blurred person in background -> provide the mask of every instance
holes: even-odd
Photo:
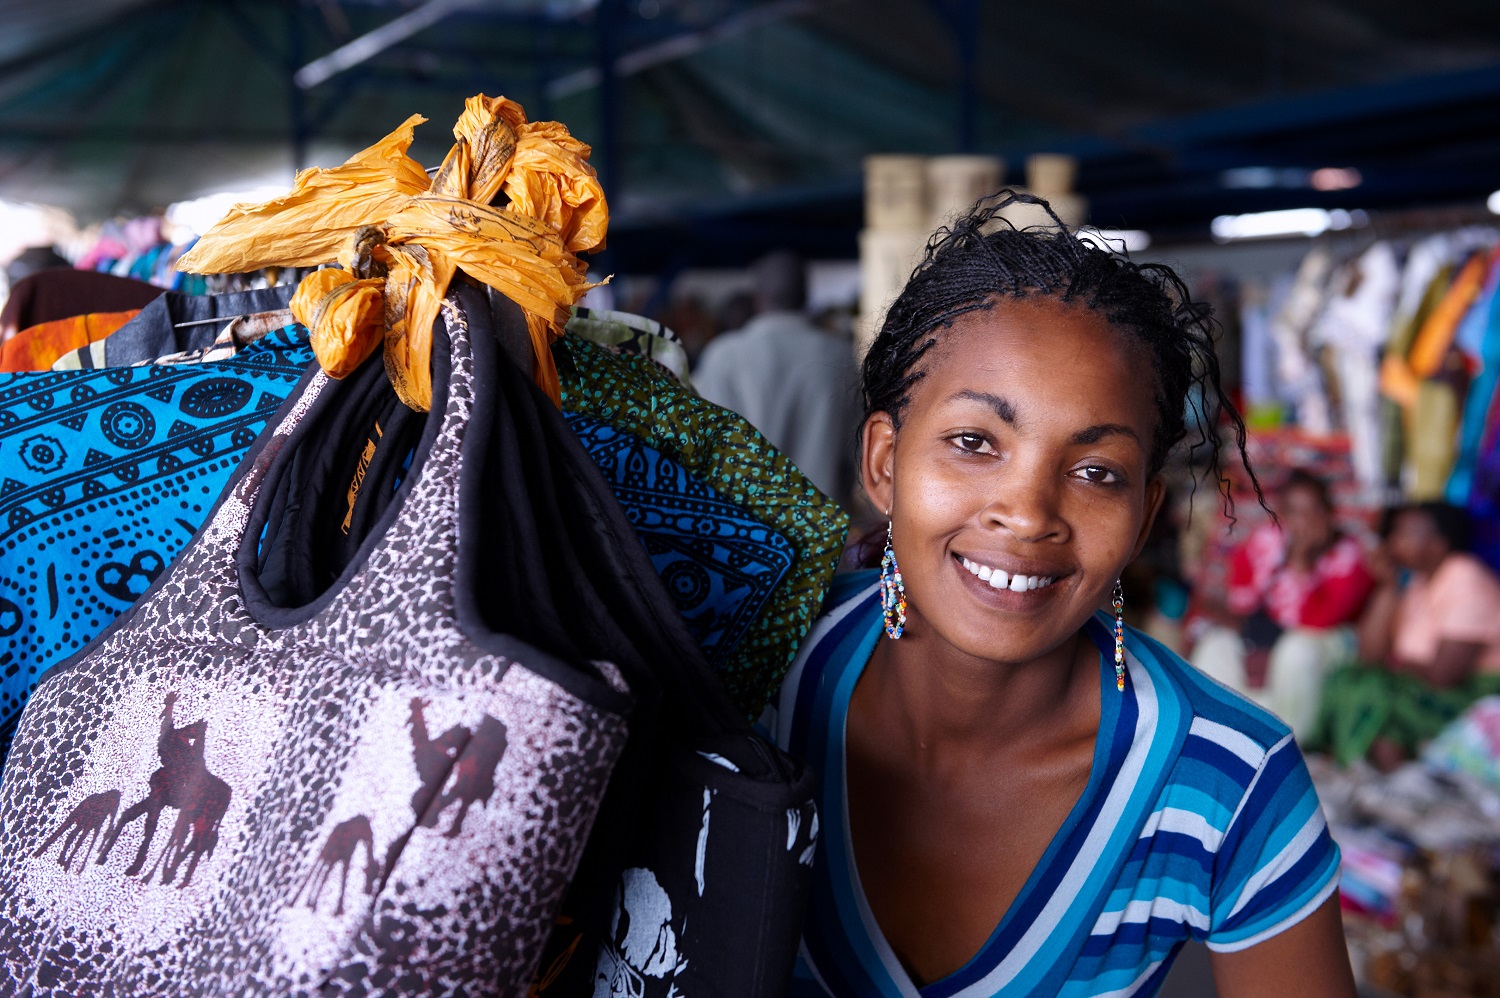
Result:
[[[806,281],[804,261],[792,252],[776,251],[752,265],[758,314],[740,330],[720,334],[705,347],[691,378],[702,397],[741,414],[795,463],[821,491],[843,504],[850,503],[853,481],[856,414],[854,361],[849,345],[820,330],[805,317]]]
[[[717,324],[716,318],[701,296],[694,294],[673,297],[666,309],[654,317],[675,333],[682,344],[690,365],[694,363],[707,343],[711,341],[721,328]]]
[[[1355,659],[1355,627],[1375,585],[1361,542],[1338,531],[1327,483],[1304,469],[1290,473],[1275,506],[1280,524],[1263,523],[1233,552],[1224,605],[1210,609],[1215,622],[1198,641],[1191,657],[1193,666],[1273,711],[1289,725],[1300,742],[1306,740],[1317,720],[1320,691],[1332,670]]]
[[[1383,547],[1369,561],[1379,584],[1359,625],[1359,664],[1342,669],[1329,676],[1313,743],[1330,749],[1343,765],[1366,756],[1381,769],[1393,769],[1480,697],[1500,692],[1500,579],[1468,551],[1470,524],[1464,510],[1436,501],[1399,508],[1388,517]]]
[[[755,294],[749,291],[737,291],[726,298],[720,305],[715,316],[718,333],[738,331],[748,324],[758,311]]]
[[[29,305],[29,295],[20,296],[27,301],[19,300],[11,307],[10,300],[18,284],[37,273],[49,269],[70,268],[71,264],[51,247],[30,247],[23,250],[4,267],[5,287],[4,301],[0,306],[4,313],[0,318],[0,345],[8,340],[23,328],[21,319],[30,317],[18,315]]]
[[[19,281],[42,270],[61,268],[69,268],[73,265],[51,247],[31,247],[24,250],[6,266],[6,275],[9,286],[14,287]]]

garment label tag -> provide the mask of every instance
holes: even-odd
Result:
[[[362,452],[352,480],[347,492],[347,510],[341,526],[342,532],[347,536],[351,528],[353,512],[368,468],[383,433],[378,421],[374,426],[375,436],[368,439]]]

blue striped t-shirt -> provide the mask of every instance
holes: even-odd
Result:
[[[785,680],[772,723],[778,744],[808,760],[820,776],[820,835],[810,909],[790,995],[979,998],[1028,995],[1130,996],[1155,994],[1181,944],[1191,937],[1222,953],[1244,949],[1281,932],[1312,912],[1336,891],[1339,860],[1303,759],[1287,727],[1271,714],[1203,676],[1166,648],[1137,632],[1126,630],[1126,689],[1116,692],[1110,619],[1099,613],[1084,628],[1099,648],[1103,704],[1091,780],[1008,912],[979,952],[962,969],[918,989],[882,936],[859,885],[849,834],[844,782],[844,734],[850,696],[882,632],[878,588],[871,572],[837,579],[827,612],[814,627]]]

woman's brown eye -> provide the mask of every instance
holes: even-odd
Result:
[[[1096,466],[1090,466],[1083,469],[1084,475],[1089,481],[1099,483],[1107,483],[1113,478],[1113,474],[1109,469]]]
[[[958,438],[959,445],[965,450],[978,451],[984,446],[985,442],[983,438],[976,434],[961,434]]]

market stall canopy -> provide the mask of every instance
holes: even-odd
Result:
[[[469,93],[505,93],[590,142],[615,210],[611,239],[619,265],[639,269],[753,253],[792,237],[816,255],[854,255],[862,156],[874,152],[992,152],[1016,164],[1031,150],[1068,151],[1081,157],[1080,184],[1099,224],[1193,229],[1221,212],[1306,204],[1363,207],[1482,198],[1500,181],[1500,5],[1491,0],[1319,0],[1295,4],[1088,0],[1023,6],[963,0],[290,0],[7,0],[0,10],[0,197],[66,206],[86,221],[220,191],[290,183],[293,166],[336,164],[413,113],[453,121]],[[435,164],[451,140],[443,127],[427,125],[412,148],[420,162]],[[1357,188],[1321,191],[1309,183],[1313,171],[1327,167],[1356,170]]]

